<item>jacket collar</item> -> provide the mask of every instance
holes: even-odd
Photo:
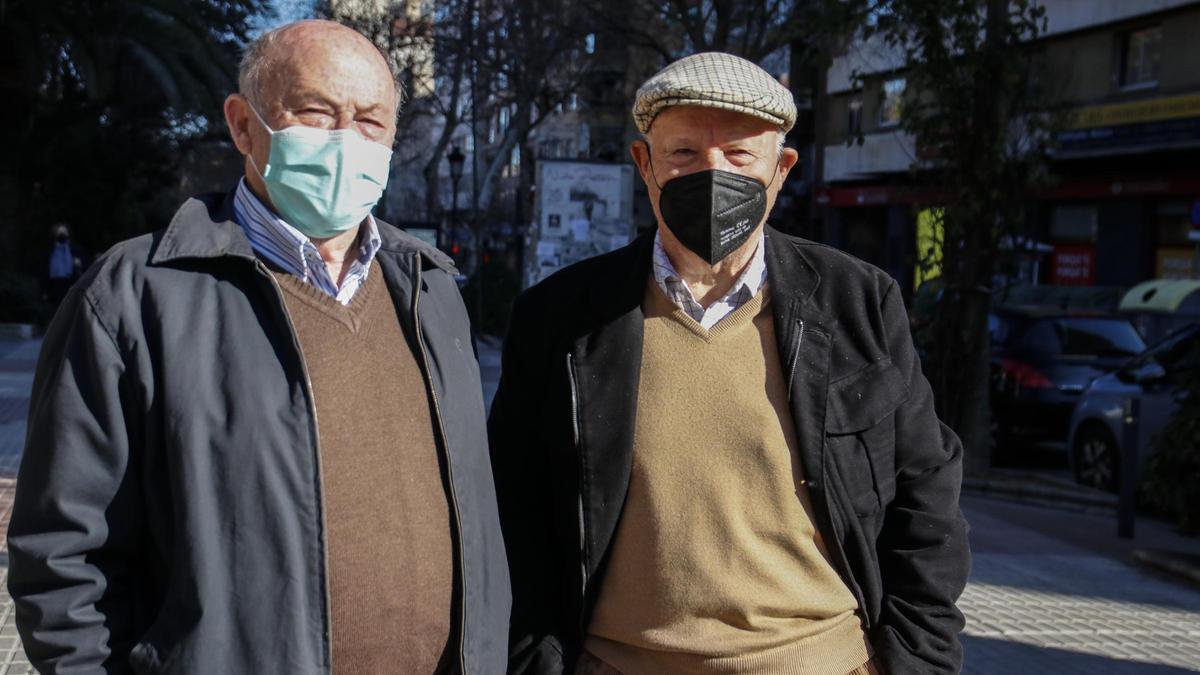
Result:
[[[210,259],[230,257],[254,261],[256,256],[242,227],[235,219],[233,207],[234,190],[223,193],[207,193],[189,199],[178,209],[155,248],[149,262],[155,266],[186,259]],[[396,255],[419,253],[425,268],[435,267],[453,275],[457,273],[452,260],[447,255],[412,236],[377,219],[381,243],[380,253],[386,252]]]
[[[655,229],[641,235],[627,247],[618,252],[611,269],[633,271],[633,273],[623,273],[610,284],[595,284],[592,289],[591,298],[593,308],[598,310],[596,317],[602,323],[621,315],[642,303],[650,273]],[[773,297],[779,305],[790,305],[793,300],[799,306],[810,301],[821,281],[820,275],[804,255],[802,241],[784,234],[768,225],[765,229],[766,237],[766,264]]]
[[[808,261],[804,254],[802,241],[767,226],[766,249],[768,278],[774,303],[780,308],[792,305],[799,309],[810,301],[821,281],[819,273]],[[822,313],[814,307],[804,308]]]

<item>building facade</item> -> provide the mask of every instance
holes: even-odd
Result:
[[[1200,225],[1200,72],[1200,2],[1193,0],[1045,0],[1047,28],[1038,39],[1044,66],[1035,85],[1043,89],[1052,108],[1066,111],[1064,125],[1056,131],[1050,157],[1053,185],[1038,195],[1034,218],[1020,226],[1034,264],[1026,267],[1027,283],[1127,287],[1152,277],[1197,277],[1197,242]],[[910,290],[916,282],[916,253],[922,210],[937,204],[936,187],[922,186],[911,170],[917,159],[913,140],[899,128],[906,87],[902,57],[875,40],[852,43],[825,73],[822,163],[814,200],[825,240],[888,270]]]

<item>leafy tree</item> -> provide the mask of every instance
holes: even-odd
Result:
[[[598,27],[623,36],[632,45],[649,49],[659,54],[665,63],[688,54],[709,51],[729,52],[758,63],[785,46],[802,49],[809,60],[824,53],[832,46],[831,41],[861,20],[863,13],[861,3],[842,0],[634,0],[602,3],[595,6],[595,20]]]
[[[265,14],[266,0],[7,0],[0,2],[0,92],[6,104],[0,112],[0,146],[7,150],[0,159],[0,243],[8,250],[29,252],[15,263],[26,277],[40,278],[44,272],[43,250],[49,246],[49,226],[58,220],[71,223],[75,239],[95,253],[119,239],[163,225],[173,207],[178,161],[196,139],[223,132],[219,107],[224,96],[234,89],[238,50],[247,38],[253,22]]]
[[[934,213],[943,236],[942,261],[943,294],[928,333],[930,340],[926,364],[942,419],[959,433],[967,449],[966,470],[971,473],[985,472],[990,464],[989,411],[989,348],[987,326],[991,287],[1002,234],[1014,232],[1026,218],[1033,191],[1046,180],[1045,145],[1056,120],[1044,113],[1044,104],[1029,83],[1038,81],[1039,56],[1033,42],[1045,29],[1044,8],[1034,0],[885,0],[865,5],[865,37],[877,36],[904,55],[908,92],[903,103],[901,127],[914,138],[918,156],[913,168],[920,180],[946,193],[944,205]]]
[[[1188,353],[1179,358],[1173,378],[1173,389],[1180,404],[1171,421],[1154,441],[1156,453],[1149,460],[1141,489],[1142,495],[1151,507],[1175,519],[1184,530],[1195,533],[1200,531],[1200,467],[1200,342],[1195,342]]]

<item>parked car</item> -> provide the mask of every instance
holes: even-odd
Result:
[[[1176,331],[1112,373],[1096,379],[1085,390],[1071,417],[1069,442],[1071,467],[1076,480],[1083,484],[1111,491],[1116,490],[1119,485],[1126,400],[1134,399],[1140,400],[1137,436],[1140,462],[1144,462],[1154,451],[1152,440],[1171,420],[1179,404],[1177,391],[1178,375],[1183,369],[1200,367],[1196,356],[1200,341],[1200,324],[1192,324]]]
[[[1114,370],[1146,348],[1144,343],[1129,320],[1113,316],[1068,314],[1057,310],[997,309],[988,319],[992,343],[991,394],[995,442],[998,456],[1014,448],[1014,442],[1066,441],[1071,415],[1082,392],[1092,380]]]

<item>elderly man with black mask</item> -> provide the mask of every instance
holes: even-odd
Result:
[[[33,389],[28,436],[9,533],[10,587],[26,652],[42,672],[310,673],[499,672],[504,668],[509,586],[488,459],[481,388],[466,315],[448,257],[370,215],[388,179],[400,92],[384,56],[363,36],[333,22],[305,21],[269,31],[250,46],[240,71],[239,88],[224,104],[228,128],[245,161],[245,178],[227,194],[202,195],[185,202],[164,230],[123,243],[106,253],[72,289],[47,334]]]
[[[633,115],[643,138],[630,147],[657,216],[657,229],[623,249],[567,268],[525,293],[516,304],[489,426],[494,467],[513,584],[510,670],[531,673],[762,673],[807,675],[956,672],[961,665],[962,616],[955,606],[969,570],[966,526],[959,509],[961,448],[954,434],[939,422],[912,344],[900,288],[886,273],[836,250],[777,232],[763,224],[798,154],[781,143],[797,114],[790,93],[756,65],[728,54],[706,53],[676,61],[638,90]]]

